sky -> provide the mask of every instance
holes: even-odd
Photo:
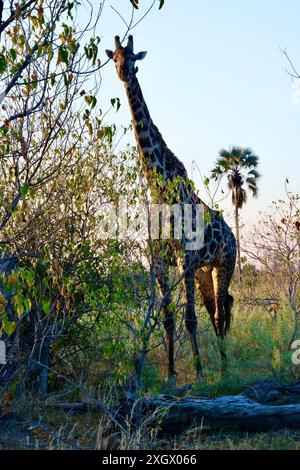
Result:
[[[243,212],[244,223],[256,222],[259,210],[264,212],[274,199],[283,198],[285,178],[289,178],[291,191],[299,193],[300,169],[300,84],[294,84],[286,71],[287,61],[279,48],[286,49],[300,72],[300,0],[188,0],[165,0],[165,6],[160,10],[155,6],[150,13],[133,31],[136,52],[145,50],[149,53],[139,65],[138,77],[153,120],[160,130],[168,146],[184,163],[190,175],[201,190],[202,186],[199,170],[192,170],[194,160],[203,175],[208,175],[216,160],[219,150],[234,145],[251,148],[260,158],[259,171],[262,175],[259,184],[259,197],[255,199],[250,198]],[[126,27],[110,5],[117,9],[128,21],[131,13],[129,0],[111,0],[106,2],[97,30],[103,49],[101,59],[105,59],[104,49],[114,49],[114,34],[124,35]],[[122,107],[118,113],[110,113],[107,119],[119,125],[127,125],[131,119],[124,88],[117,77],[114,65],[111,61],[102,71],[102,85],[99,98],[104,110],[111,97],[120,97]],[[140,0],[141,9],[136,16],[137,20],[152,2],[147,0]],[[229,198],[220,205],[228,211],[231,203]],[[201,194],[202,199],[207,202],[206,194]],[[129,137],[119,145],[125,145]]]

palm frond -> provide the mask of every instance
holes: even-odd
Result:
[[[253,169],[249,171],[248,174],[249,175],[253,176],[255,179],[259,179],[261,176],[259,172],[258,172],[254,169]]]
[[[250,177],[246,179],[246,181],[248,188],[252,193],[254,197],[256,197],[258,193],[258,188],[256,179],[254,177]]]

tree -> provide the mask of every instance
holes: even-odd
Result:
[[[95,94],[98,88],[100,63],[98,59],[98,46],[100,39],[93,36],[101,11],[101,6],[95,11],[90,3],[86,2],[89,14],[85,23],[79,28],[77,24],[80,3],[63,0],[34,0],[13,2],[8,0],[0,3],[0,32],[1,38],[0,61],[1,108],[0,121],[0,167],[1,175],[0,194],[1,210],[0,215],[1,281],[2,297],[0,334],[7,343],[8,354],[17,356],[21,349],[30,351],[32,340],[44,350],[38,353],[33,349],[28,358],[40,357],[46,366],[53,334],[49,332],[53,326],[51,305],[55,303],[54,297],[49,298],[51,282],[47,272],[55,257],[50,247],[55,237],[53,229],[55,224],[60,231],[59,223],[45,226],[43,236],[37,231],[46,213],[49,217],[61,198],[59,191],[63,172],[69,171],[90,147],[97,129],[92,110],[96,107]],[[0,375],[7,381],[18,363],[9,360]],[[27,368],[32,370],[34,361],[29,359]],[[22,322],[23,318],[29,321],[24,331]],[[56,310],[57,319],[61,315],[63,307]],[[46,245],[48,250],[48,260],[43,252]],[[59,197],[49,205],[53,194]]]
[[[257,181],[260,176],[256,169],[258,165],[259,158],[253,152],[250,148],[242,148],[237,146],[233,146],[229,150],[223,149],[219,151],[219,157],[215,166],[212,171],[213,178],[217,180],[226,175],[228,179],[228,186],[232,196],[232,203],[235,209],[235,220],[238,256],[238,278],[241,283],[241,266],[240,241],[239,212],[247,201],[247,191],[245,185],[255,198],[258,192]]]
[[[259,223],[254,227],[245,251],[248,256],[261,268],[261,273],[267,281],[262,283],[266,287],[269,297],[274,298],[280,297],[288,300],[290,310],[293,316],[294,326],[290,344],[298,337],[299,331],[300,298],[299,296],[300,274],[300,195],[290,193],[286,189],[287,199],[283,200],[274,201],[268,213],[263,215]]]
[[[95,30],[105,2],[98,3],[97,8],[87,0],[72,2],[65,0],[0,1],[0,83],[1,87],[0,144],[0,339],[5,341],[9,360],[0,370],[0,398],[14,377],[29,377],[28,382],[39,381],[41,393],[47,392],[47,372],[51,363],[50,352],[53,343],[87,312],[102,312],[102,298],[98,296],[95,307],[93,295],[103,284],[107,273],[105,261],[118,252],[97,238],[97,223],[104,204],[113,199],[130,180],[123,168],[131,155],[129,150],[122,155],[115,155],[115,125],[105,125],[105,114],[98,108],[96,96],[101,84],[100,69],[106,65],[99,60],[100,38],[95,35]],[[132,15],[126,29],[125,36],[145,15],[134,24]],[[118,100],[112,99],[108,107],[118,109]]]

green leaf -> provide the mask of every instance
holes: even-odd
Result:
[[[14,306],[17,313],[20,318],[23,314],[25,309],[24,308],[24,300],[25,300],[23,295],[22,294],[18,294],[14,296]]]
[[[24,300],[24,306],[27,312],[30,312],[32,308],[32,304],[31,300],[27,298],[27,299]]]
[[[54,73],[52,75],[51,73],[50,80],[51,86],[54,86],[56,82],[56,77]]]
[[[8,320],[6,315],[5,314],[2,318],[2,325],[5,332],[8,336],[9,336],[13,334],[15,330],[17,325],[16,323],[12,321],[12,322]]]
[[[93,60],[93,65],[97,64],[96,63],[96,61],[98,54],[98,46],[94,43],[92,44]]]
[[[69,63],[69,57],[68,52],[65,46],[64,45],[60,45],[62,46],[59,46],[58,54],[57,65],[61,64],[59,63],[65,63],[67,66]]]
[[[91,96],[91,95],[89,96],[85,96],[85,100],[91,107],[92,110],[96,105],[97,103],[97,100],[95,96]]]
[[[68,2],[67,7],[67,13],[68,17],[70,17],[73,21],[73,16],[72,12],[73,14],[74,5],[75,3],[78,4],[78,2]]]
[[[16,307],[16,311],[19,317],[19,318],[23,315],[24,311],[24,305],[22,304],[17,304]]]
[[[28,192],[29,188],[28,184],[25,184],[21,186],[20,191],[22,198],[26,197],[26,196]]]
[[[9,131],[8,127],[2,126],[0,129],[0,136],[5,136],[7,135]]]
[[[67,24],[63,23],[62,26],[64,30],[64,33],[67,37],[70,33],[70,28]]]
[[[15,49],[11,48],[9,52],[13,60],[16,60],[17,58],[17,51],[16,53]]]
[[[116,112],[117,111],[119,110],[121,105],[120,100],[119,98],[112,98],[111,101],[112,106],[116,108]]]
[[[42,308],[45,314],[48,315],[50,311],[50,301],[48,299],[46,300],[47,299],[43,300],[42,304]]]
[[[4,55],[0,55],[0,74],[4,73],[7,67],[7,61]]]
[[[165,0],[160,0],[159,5],[159,10],[163,7]]]

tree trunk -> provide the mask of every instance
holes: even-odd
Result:
[[[235,209],[235,221],[236,231],[237,251],[237,258],[238,276],[238,280],[240,284],[242,282],[241,265],[240,243],[240,237],[239,218],[239,210],[236,204]]]
[[[26,374],[26,383],[30,386],[32,391],[40,393],[41,398],[45,398],[48,392],[48,374],[50,365],[51,353],[51,349],[53,338],[52,330],[53,328],[52,324],[46,320],[48,319],[38,320],[42,318],[42,312],[38,311],[32,311],[31,320],[30,324],[34,334],[29,343],[24,345],[24,349],[27,349],[28,359]],[[26,334],[24,339],[26,340]]]

